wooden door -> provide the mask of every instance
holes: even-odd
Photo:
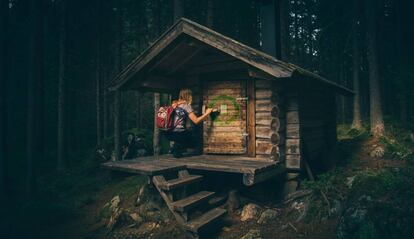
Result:
[[[247,143],[246,120],[247,116],[246,111],[247,100],[246,95],[246,80],[233,80],[231,81],[206,81],[203,88],[203,104],[205,107],[218,109],[219,113],[214,113],[204,122],[203,133],[203,152],[207,154],[246,154],[247,150]]]

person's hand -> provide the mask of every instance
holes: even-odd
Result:
[[[173,104],[172,102],[172,108],[175,109],[176,109],[178,105],[175,101]]]
[[[212,108],[208,108],[207,110],[206,108],[206,114],[212,114],[210,113],[214,110]]]

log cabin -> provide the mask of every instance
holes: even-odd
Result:
[[[300,172],[305,169],[320,168],[330,164],[329,153],[334,147],[336,142],[336,119],[335,98],[336,94],[352,96],[352,91],[296,65],[284,62],[187,19],[180,19],[140,55],[121,71],[109,84],[109,90],[116,91],[135,90],[168,93],[174,95],[182,88],[190,88],[193,93],[193,108],[198,115],[207,107],[219,108],[219,113],[193,129],[193,133],[198,139],[195,155],[178,159],[172,159],[171,155],[151,156],[134,160],[110,162],[104,164],[105,168],[148,175],[178,220],[189,231],[196,235],[203,228],[223,215],[226,211],[215,208],[198,218],[190,219],[187,209],[206,200],[211,196],[211,192],[199,192],[183,198],[178,198],[171,192],[178,188],[200,180],[200,175],[191,175],[191,170],[208,171],[239,174],[244,185],[250,186],[269,179],[284,172]]]

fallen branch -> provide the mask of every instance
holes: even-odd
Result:
[[[321,195],[322,195],[324,199],[327,204],[328,208],[328,214],[330,217],[330,212],[331,206],[329,201],[325,193],[321,190],[320,189]]]
[[[341,199],[342,200],[346,199],[345,198],[342,194],[342,192],[336,188],[333,189],[337,192],[337,194]]]
[[[299,190],[301,191],[297,191],[289,194],[285,197],[284,204],[287,204],[295,200],[306,196],[312,194],[312,191],[310,190]]]
[[[293,224],[289,222],[288,225],[292,227],[297,233],[298,231],[298,230]]]

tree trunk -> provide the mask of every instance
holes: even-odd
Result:
[[[122,65],[122,43],[123,23],[123,19],[121,6],[119,3],[116,9],[116,17],[117,21],[115,35],[115,40],[114,45],[115,49],[114,53],[115,57],[114,66],[114,75],[116,75],[120,72]]]
[[[376,25],[377,19],[376,15],[377,11],[377,5],[375,0],[366,0],[366,6],[367,28],[367,57],[369,69],[369,82],[370,104],[370,111],[371,133],[374,137],[379,137],[383,135],[385,130],[383,119],[381,100],[381,96],[379,78],[379,72],[377,54],[377,32]]]
[[[359,0],[353,0],[353,8],[352,31],[352,35],[353,69],[353,89],[355,93],[353,100],[353,120],[351,128],[359,130],[362,129],[361,111],[360,98],[360,84],[359,77],[360,61],[360,57],[358,45],[358,26]]]
[[[26,151],[27,155],[26,182],[26,192],[29,197],[36,192],[37,179],[36,174],[37,163],[43,158],[43,86],[43,16],[43,0],[30,0],[30,16],[31,22],[29,42],[29,64],[27,89],[28,93],[27,102],[27,138]]]
[[[103,134],[104,138],[107,138],[109,135],[108,130],[109,132],[108,125],[109,118],[108,111],[109,113],[108,98],[108,94],[106,89],[104,89],[103,92]],[[103,81],[106,82],[106,81],[107,80]],[[105,78],[106,80],[106,77]]]
[[[137,91],[136,94],[136,101],[137,105],[136,110],[136,127],[139,129],[141,129],[142,125],[142,108],[141,104],[142,104],[141,99],[142,95],[141,92]]]
[[[207,3],[207,7],[206,22],[206,26],[210,28],[213,28],[214,14],[214,5],[213,0],[208,0]]]
[[[120,90],[116,90],[114,96],[114,154],[115,160],[121,160],[121,132],[122,128],[121,113],[121,94]],[[123,31],[122,13],[120,3],[116,9],[117,26],[115,36],[115,54],[114,75],[116,75],[120,72],[122,65],[122,29]]]
[[[158,159],[158,158],[160,151],[160,133],[158,127],[157,129],[156,121],[156,117],[154,117],[154,121],[153,138],[153,153],[155,158]],[[160,106],[160,94],[158,93],[154,93],[154,116],[156,115]]]
[[[59,66],[58,89],[58,140],[57,138],[58,146],[58,158],[57,167],[58,171],[63,171],[65,167],[65,151],[66,145],[65,138],[66,140],[65,129],[65,93],[65,75],[66,53],[66,5],[66,1],[62,0],[60,4],[61,4],[59,33]]]
[[[339,121],[343,124],[346,124],[346,101],[344,96],[340,95],[339,94],[340,104],[340,108],[341,116],[340,114],[341,120]],[[339,76],[340,84],[345,85],[346,85],[345,78],[344,65],[342,60],[342,57],[339,57],[340,61],[340,65]],[[338,55],[340,55],[339,52]]]
[[[183,4],[182,0],[174,0],[174,22],[178,20],[182,17],[183,17],[184,13]]]
[[[402,53],[404,44],[402,40],[403,38],[402,33],[401,6],[401,2],[395,0],[395,16],[396,26],[395,31],[396,44],[395,48],[398,67],[397,67],[400,78],[400,85],[408,85],[406,81],[407,79],[403,75],[403,69],[404,63],[402,59],[404,58]],[[408,99],[408,93],[406,88],[399,87],[398,99],[400,107],[400,114],[399,116],[402,124],[405,125],[408,123],[408,106],[409,108]]]
[[[282,3],[283,0],[276,0],[274,1],[275,21],[275,25],[274,23],[275,29],[275,56],[277,59],[281,59],[281,55],[282,41],[281,43],[282,38],[282,34],[281,30],[282,24],[281,20],[283,13],[280,11],[282,11],[281,7]]]
[[[295,8],[294,9],[294,15],[295,15],[293,24],[294,30],[294,48],[295,62],[297,63],[301,62],[300,60],[300,56],[299,43],[300,45],[299,36],[299,20],[298,16],[299,8],[297,2],[297,0],[295,0],[293,4]]]
[[[0,28],[2,32],[0,39],[0,106],[0,199],[7,196],[8,192],[8,151],[8,120],[7,118],[8,114],[7,103],[8,99],[9,59],[8,44],[9,46],[9,11],[8,0],[0,0]]]
[[[95,66],[96,88],[96,134],[97,140],[96,142],[99,147],[101,145],[102,133],[102,127],[101,123],[102,121],[101,117],[102,113],[101,102],[101,47],[100,24],[101,18],[100,20],[101,9],[100,11],[101,4],[100,0],[98,0],[97,7],[97,14],[96,18],[97,22],[96,31],[96,59]]]
[[[407,99],[405,94],[404,94],[400,97],[399,101],[400,105],[400,119],[402,124],[406,125],[408,121],[408,114],[407,110],[408,108]]]
[[[116,90],[114,96],[114,156],[114,160],[121,160],[121,116],[120,112],[121,106],[121,94],[120,90]]]
[[[289,51],[288,46],[288,40],[289,38],[288,33],[289,35],[288,28],[288,24],[287,22],[288,18],[287,13],[288,15],[288,6],[289,2],[286,0],[279,0],[279,14],[280,34],[280,56],[281,60],[288,60]]]

